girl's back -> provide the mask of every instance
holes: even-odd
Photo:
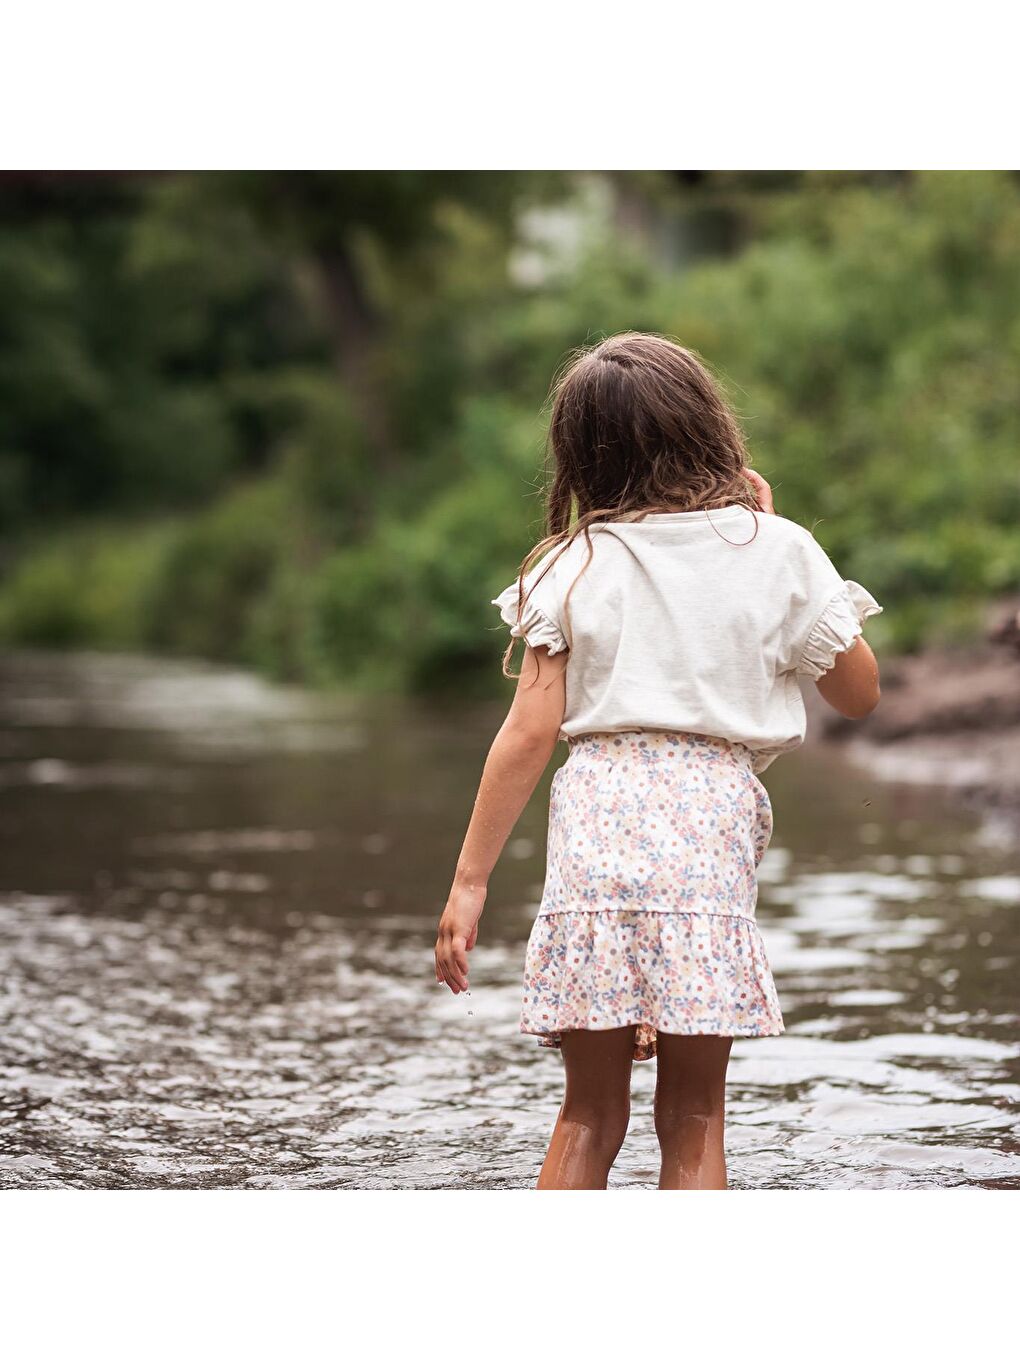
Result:
[[[876,601],[856,582],[844,581],[812,535],[790,520],[732,505],[722,509],[647,514],[638,519],[601,523],[548,554],[525,578],[525,605],[518,623],[519,583],[513,582],[494,600],[514,635],[554,653],[569,648],[562,737],[639,727],[715,735],[751,748],[756,772],[804,739],[806,718],[797,675],[818,678],[861,631],[861,621],[881,611]]]

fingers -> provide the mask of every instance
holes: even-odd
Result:
[[[776,514],[775,510],[772,492],[770,485],[761,474],[750,468],[743,468],[743,475],[751,482],[755,489],[760,510],[765,513]]]
[[[468,962],[466,948],[466,940],[462,937],[454,937],[452,944],[452,951],[455,973],[464,990],[467,990]]]
[[[468,986],[468,966],[465,937],[440,933],[435,950],[437,980],[446,983],[454,994],[466,991]]]

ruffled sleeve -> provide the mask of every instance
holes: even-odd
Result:
[[[534,600],[534,589],[529,596],[526,583],[524,608],[520,623],[517,618],[520,595],[518,582],[515,581],[490,602],[499,608],[503,621],[509,625],[512,637],[523,637],[528,646],[533,648],[543,646],[552,654],[567,649],[568,645],[557,624]]]
[[[862,631],[863,623],[869,618],[882,612],[882,608],[867,590],[855,581],[846,580],[829,601],[811,629],[796,669],[798,674],[818,679],[833,667],[837,655],[850,649]]]

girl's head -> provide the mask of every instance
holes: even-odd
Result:
[[[664,337],[627,331],[575,353],[554,384],[550,440],[555,472],[547,497],[547,537],[529,553],[520,567],[518,622],[528,595],[561,551],[583,532],[589,552],[579,578],[593,554],[590,526],[602,521],[639,519],[649,512],[706,510],[736,503],[757,510],[756,490],[742,474],[749,460],[739,425],[709,372],[695,354]],[[524,590],[524,576],[543,553],[549,559],[530,588]],[[509,667],[514,641],[512,637],[503,658],[504,674],[513,675]],[[572,585],[566,596],[564,620],[571,646],[568,608]]]
[[[576,353],[555,382],[550,441],[555,467],[547,505],[548,533],[556,536],[569,528],[575,503],[579,525],[602,519],[636,515],[649,510],[691,510],[737,503],[755,507],[755,491],[741,474],[749,459],[737,421],[708,371],[695,354],[665,337],[626,331]]]

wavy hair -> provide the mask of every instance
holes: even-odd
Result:
[[[551,388],[552,409],[548,440],[552,477],[546,493],[546,536],[527,554],[518,571],[518,625],[528,596],[559,556],[583,532],[587,543],[587,558],[565,597],[565,618],[568,646],[570,637],[567,615],[570,594],[594,555],[590,527],[604,522],[641,520],[648,513],[720,508],[735,504],[758,510],[755,490],[742,472],[751,461],[736,417],[700,356],[669,338],[651,333],[624,332],[573,352],[558,373]],[[535,562],[548,552],[550,559],[525,596],[524,580]],[[516,638],[511,638],[503,657],[503,674],[519,679],[509,666]]]

